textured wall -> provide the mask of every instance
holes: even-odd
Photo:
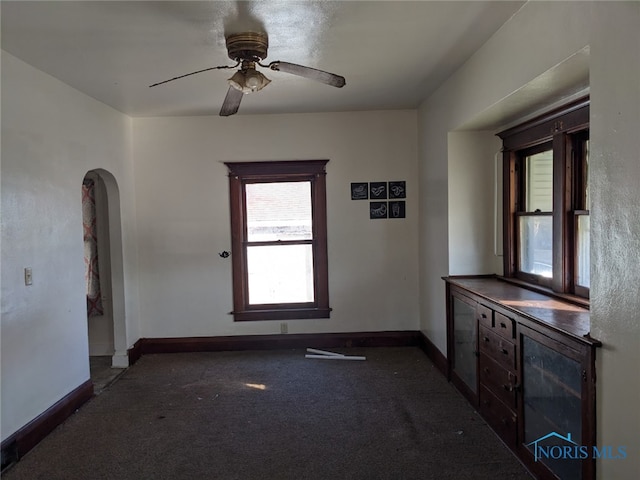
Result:
[[[627,445],[628,457],[625,461],[603,461],[599,463],[599,478],[637,478],[640,474],[640,413],[638,409],[640,401],[640,297],[637,292],[640,281],[640,146],[638,135],[640,129],[640,3],[628,2],[613,7],[599,3],[594,5],[590,76],[591,86],[591,130],[590,185],[592,198],[591,217],[591,317],[592,335],[603,342],[603,348],[597,352],[597,379],[598,439],[601,445]]]
[[[96,168],[108,169],[117,177],[123,202],[122,225],[116,230],[125,232],[120,257],[128,298],[120,299],[122,311],[127,306],[130,337],[137,340],[135,262],[135,238],[130,153],[130,122],[128,118],[2,52],[2,278],[1,361],[2,375],[1,410],[3,439],[38,415],[89,378],[88,343],[84,274],[81,205],[81,183],[87,171]],[[25,286],[24,267],[32,267],[33,285]],[[121,337],[126,335],[124,311],[121,316]],[[120,346],[126,352],[127,338],[118,338]]]

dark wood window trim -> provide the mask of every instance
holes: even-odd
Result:
[[[588,288],[576,285],[577,265],[576,227],[578,216],[588,214],[587,206],[584,199],[584,189],[586,170],[582,145],[588,137],[589,125],[589,98],[582,98],[565,106],[498,134],[503,141],[503,188],[504,278],[530,285],[567,297],[583,297],[578,302],[584,304],[589,294]],[[553,151],[553,277],[549,279],[519,271],[517,221],[518,216],[533,214],[523,212],[523,157],[550,147]]]
[[[229,170],[229,183],[231,218],[233,294],[233,313],[235,321],[280,320],[323,318],[329,318],[331,310],[329,306],[326,201],[326,174],[325,167],[328,160],[310,160],[304,161],[234,162],[225,163]],[[292,303],[255,305],[249,304],[246,255],[247,249],[245,187],[246,183],[265,182],[283,182],[286,181],[311,181],[312,211],[312,244],[314,272],[314,301],[307,303]]]

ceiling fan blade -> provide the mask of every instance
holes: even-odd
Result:
[[[229,69],[237,67],[240,64],[238,63],[233,66],[220,66],[212,67],[196,71],[186,74],[182,75],[160,82],[150,85],[149,88],[157,86],[166,83],[179,79],[193,75],[212,70],[219,69]]]
[[[235,114],[238,110],[243,96],[243,92],[235,88],[230,86],[226,95],[222,106],[220,112],[219,116],[229,116]]]
[[[292,74],[318,81],[328,85],[340,88],[344,86],[346,82],[344,77],[324,71],[288,62],[274,61],[269,64],[268,67],[273,70]]]

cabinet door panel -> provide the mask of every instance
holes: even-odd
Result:
[[[582,445],[582,388],[583,378],[581,362],[570,356],[553,348],[554,344],[549,341],[541,342],[539,336],[522,335],[522,380],[524,436],[524,444],[536,458],[548,467],[561,479],[576,480],[582,478],[582,460],[565,458],[544,458],[544,452],[555,447]]]
[[[452,300],[453,334],[453,371],[475,395],[477,393],[477,328],[474,303],[453,295]]]

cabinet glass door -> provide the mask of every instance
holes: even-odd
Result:
[[[454,341],[453,348],[453,370],[457,375],[469,388],[475,394],[477,394],[477,330],[475,312],[475,307],[455,296],[452,297],[453,325],[453,337]]]
[[[581,363],[524,334],[522,339],[524,426],[524,443],[534,456],[535,460],[543,463],[548,467],[561,479],[574,480],[582,478],[582,465],[580,459],[570,459],[581,445],[582,437],[582,370]]]

